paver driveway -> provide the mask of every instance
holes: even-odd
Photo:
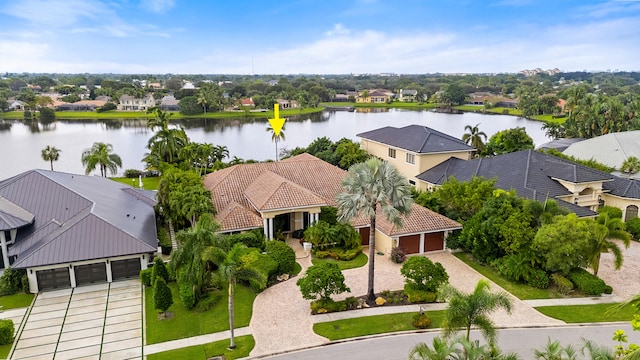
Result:
[[[129,281],[110,283],[42,293],[38,295],[17,342],[12,358],[29,360],[46,359],[142,359],[142,287],[138,279]]]

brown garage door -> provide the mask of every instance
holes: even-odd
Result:
[[[71,288],[70,276],[68,266],[63,268],[36,271],[36,275],[39,289],[41,291],[57,289],[66,288]]]
[[[79,286],[87,284],[102,283],[107,281],[106,264],[104,263],[93,263],[95,264],[82,265],[74,266],[75,275],[76,279],[76,286]]]
[[[369,244],[370,228],[368,227],[358,228],[361,238],[362,244],[364,246]]]
[[[130,278],[138,278],[141,268],[140,258],[135,258],[133,259],[129,259],[114,261],[111,262],[111,266],[112,276],[113,280],[125,279]]]
[[[444,234],[441,232],[437,233],[433,233],[425,234],[425,239],[424,250],[425,252],[430,251],[444,250]]]
[[[405,254],[414,254],[419,253],[420,249],[420,234],[415,235],[403,236],[399,237],[399,247],[404,250]]]

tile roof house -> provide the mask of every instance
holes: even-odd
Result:
[[[2,268],[8,267],[26,269],[31,292],[36,293],[42,290],[73,287],[100,282],[108,282],[138,276],[140,270],[146,268],[152,254],[157,251],[157,239],[154,207],[156,194],[135,189],[102,177],[94,177],[43,170],[31,170],[7,179],[0,181],[0,264]]]
[[[622,178],[556,157],[531,150],[526,150],[492,157],[482,158],[466,161],[455,158],[449,159],[416,176],[429,190],[441,185],[452,176],[459,181],[467,181],[475,176],[498,180],[495,187],[507,190],[515,189],[519,196],[544,202],[548,198],[556,199],[560,205],[580,216],[595,216],[598,206],[605,205],[614,206],[622,209],[625,220],[637,217],[640,200],[640,181]]]
[[[262,227],[266,237],[272,239],[278,231],[287,232],[305,228],[319,219],[319,214],[322,206],[336,206],[335,196],[342,191],[341,181],[348,172],[305,153],[300,155],[277,162],[235,165],[209,174],[204,179],[204,185],[212,194],[212,200],[218,212],[216,217],[221,226],[221,232],[236,232]],[[389,251],[394,246],[399,246],[409,253],[418,253],[444,249],[447,234],[452,230],[461,228],[461,224],[415,204],[411,213],[405,220],[402,228],[396,227],[382,217],[377,220],[376,245],[379,251]],[[363,244],[367,244],[369,233],[369,219],[357,218],[352,220],[352,224],[358,229],[363,239]],[[280,229],[276,229],[276,224],[282,224]]]
[[[634,156],[640,159],[640,130],[611,133],[571,144],[562,152],[566,155],[572,156],[578,159],[587,160],[593,159],[612,168],[619,169],[624,161],[629,157]],[[640,173],[635,173],[632,177],[640,180]],[[617,173],[621,176],[628,176],[620,173]]]
[[[407,178],[412,185],[419,186],[415,176],[451,157],[467,160],[471,158],[476,149],[466,144],[461,140],[428,127],[417,125],[410,125],[400,128],[389,126],[357,134],[361,139],[361,148],[370,154],[390,162]]]
[[[133,96],[124,94],[120,96],[118,107],[118,110],[123,111],[145,111],[151,108],[156,106],[156,102],[152,94],[148,94],[141,98],[137,98]]]

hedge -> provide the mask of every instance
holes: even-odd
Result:
[[[4,345],[11,344],[13,341],[14,330],[14,325],[12,320],[6,319],[2,319],[4,320],[0,320],[0,345]]]
[[[577,268],[570,271],[567,277],[576,287],[578,289],[585,294],[590,295],[600,295],[604,293],[607,289],[607,285],[603,280],[581,268]]]
[[[274,240],[266,243],[266,254],[275,260],[278,264],[277,273],[279,274],[290,273],[294,270],[296,261],[296,255],[294,250],[290,246],[285,243],[280,241]]]

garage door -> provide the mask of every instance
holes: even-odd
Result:
[[[361,237],[361,244],[364,246],[369,244],[370,231],[370,227],[362,227],[364,228],[359,228],[358,231]]]
[[[141,268],[141,263],[140,258],[133,258],[135,259],[130,259],[114,261],[111,261],[111,269],[113,281],[114,280],[132,278],[138,278]]]
[[[102,283],[107,281],[106,264],[104,263],[97,263],[93,264],[83,265],[74,266],[74,269],[76,281],[76,286],[79,286],[87,284]]]
[[[425,252],[430,251],[444,250],[444,234],[441,232],[437,233],[435,233],[425,234],[425,241],[424,250]]]
[[[67,267],[63,268],[61,268],[46,270],[41,270],[36,272],[37,281],[39,290],[41,291],[57,289],[66,288],[71,288],[70,275]]]
[[[399,238],[399,247],[404,250],[405,254],[414,254],[419,253],[420,249],[420,234],[415,234],[417,235],[403,236]]]

